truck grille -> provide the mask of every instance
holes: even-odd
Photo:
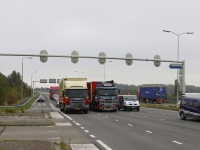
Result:
[[[84,100],[86,99],[80,98],[72,98],[70,99],[71,103],[71,107],[83,107],[84,103]]]

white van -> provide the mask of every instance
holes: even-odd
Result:
[[[136,109],[138,112],[140,109],[140,104],[138,99],[136,95],[118,95],[118,110],[122,109],[126,110],[130,109],[128,110]]]

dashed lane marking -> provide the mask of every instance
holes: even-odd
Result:
[[[80,127],[82,129],[86,129],[84,127]]]
[[[172,141],[175,143],[180,145],[184,143],[181,143],[177,141]]]
[[[90,131],[87,130],[83,130],[87,133]]]
[[[127,125],[131,126],[133,125],[129,124]]]
[[[146,130],[147,133],[153,133],[150,131]]]
[[[93,138],[95,138],[95,136],[93,135],[89,135]]]
[[[115,121],[120,121],[116,119],[115,119]]]
[[[74,123],[79,126],[81,125],[78,123]]]

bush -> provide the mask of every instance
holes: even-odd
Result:
[[[14,108],[6,108],[5,111],[5,113],[16,113],[16,109]]]

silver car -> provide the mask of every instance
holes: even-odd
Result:
[[[59,107],[59,95],[58,94],[54,94],[53,96],[53,100],[56,102],[56,106]]]

